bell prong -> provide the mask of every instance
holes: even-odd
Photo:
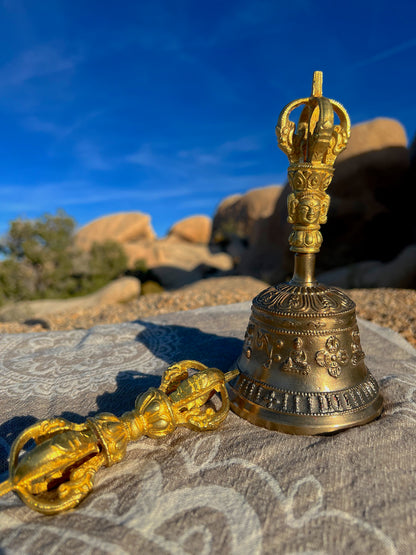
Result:
[[[321,71],[315,71],[313,75],[312,90],[312,96],[315,97],[321,97],[323,94],[323,72]]]
[[[239,372],[239,370],[238,369],[234,369],[224,373],[224,382],[228,382],[238,376]]]

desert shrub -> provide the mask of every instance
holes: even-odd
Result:
[[[94,242],[89,253],[85,254],[84,270],[80,276],[80,289],[79,294],[85,294],[96,290],[105,285],[110,281],[124,274],[126,271],[128,261],[126,253],[120,244],[114,241],[108,240],[102,243]]]
[[[137,259],[134,263],[132,268],[126,271],[126,275],[134,277],[138,279],[143,285],[147,282],[151,282],[158,286],[162,291],[163,289],[157,277],[152,270],[148,268],[147,263],[145,259]],[[150,285],[149,290],[154,286]],[[142,294],[147,294],[143,292],[143,287],[142,289]],[[159,290],[156,292],[160,292]]]
[[[127,265],[127,258],[121,246],[115,242],[95,243],[87,254],[82,252],[74,245],[75,220],[63,211],[58,211],[55,215],[47,214],[37,219],[31,220],[18,219],[11,222],[9,229],[0,242],[0,252],[3,256],[0,266],[0,302],[46,298],[62,298],[89,293],[104,285],[116,277],[124,273]]]
[[[141,290],[141,295],[157,294],[162,293],[164,292],[164,288],[157,282],[152,280],[149,280],[142,283]]]
[[[148,269],[147,263],[145,259],[136,259],[133,265],[133,271],[137,272],[138,273],[146,274],[149,270]]]

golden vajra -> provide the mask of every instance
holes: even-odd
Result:
[[[56,418],[39,422],[27,428],[16,439],[11,448],[9,468],[9,479],[0,484],[0,496],[14,490],[30,508],[49,515],[58,513],[75,507],[91,492],[96,472],[103,466],[110,466],[122,460],[125,455],[128,443],[145,435],[151,438],[160,438],[174,431],[178,425],[197,431],[215,430],[225,419],[230,407],[225,383],[237,376],[239,370],[233,370],[225,374],[216,368],[209,368],[198,361],[184,360],[169,367],[163,374],[160,387],[150,389],[137,397],[134,410],[125,413],[119,418],[110,413],[101,413],[82,424],[74,424],[62,418]],[[218,410],[204,406],[214,393],[220,393],[222,403]],[[35,448],[27,452],[19,459],[19,454],[30,439],[37,443]],[[199,371],[190,376],[190,368]]]

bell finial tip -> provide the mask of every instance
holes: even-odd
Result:
[[[323,72],[321,71],[315,71],[313,75],[312,92],[312,96],[315,97],[320,97],[322,96],[323,76]]]

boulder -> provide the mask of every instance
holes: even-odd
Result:
[[[151,219],[149,215],[139,212],[126,212],[113,214],[101,217],[91,222],[79,229],[75,237],[75,241],[77,246],[84,250],[89,250],[94,242],[102,242],[106,240],[113,240],[119,242],[123,247],[127,244],[143,240],[152,240],[156,237],[151,225]]]
[[[151,270],[152,274],[159,280],[163,287],[170,289],[177,288],[214,273],[223,272],[229,272],[233,267],[233,261],[230,255],[221,251],[218,247],[209,247],[203,244],[192,243],[169,237],[153,241],[143,241],[135,243],[130,243],[124,246],[129,259],[130,268],[140,260],[146,269]]]
[[[271,185],[265,187],[253,189],[242,195],[233,195],[224,199],[218,207],[213,219],[212,234],[212,243],[226,243],[235,242],[235,237],[247,243],[250,243],[250,239],[255,222],[263,218],[267,218],[272,213],[283,188],[281,185]]]
[[[319,281],[328,285],[333,285],[347,289],[356,288],[397,288],[416,289],[416,244],[405,247],[401,253],[391,261],[386,263],[378,261],[366,261],[334,269],[323,273],[318,276]]]
[[[136,298],[140,295],[140,291],[141,285],[139,280],[133,277],[123,277],[110,283],[94,293],[85,296],[66,299],[46,299],[30,301],[23,301],[4,306],[0,311],[0,321],[4,322],[9,321],[25,321],[29,319],[46,317],[51,314],[54,314],[79,311],[93,307],[124,302]]]
[[[126,302],[132,299],[139,297],[141,290],[141,282],[135,277],[126,276],[111,282],[93,294],[89,295],[91,302],[95,305],[101,305],[121,303]]]
[[[122,244],[128,259],[128,267],[132,269],[141,264],[143,265],[144,269],[149,269],[162,263],[164,258],[163,249],[160,245],[161,240],[144,240]]]
[[[233,263],[232,259],[229,255],[214,248],[210,248],[206,245],[172,241],[167,238],[159,240],[157,245],[159,256],[159,263],[151,268],[152,272],[165,288],[172,289],[177,288],[210,275],[228,272],[233,269]]]
[[[337,157],[337,164],[355,156],[361,155],[366,152],[372,152],[382,150],[386,148],[403,147],[407,147],[408,142],[406,132],[401,123],[393,119],[380,117],[369,121],[354,125],[346,149]]]
[[[181,220],[174,224],[168,232],[168,237],[186,241],[191,243],[208,244],[211,236],[212,226],[212,220],[210,217],[203,215],[196,215]]]
[[[323,227],[323,245],[317,259],[317,271],[321,272],[363,261],[374,260],[385,263],[393,259],[413,240],[414,220],[411,203],[404,203],[403,198],[414,198],[408,178],[409,156],[405,131],[399,122],[385,118],[379,118],[353,127],[349,144],[345,152],[337,160],[334,179],[328,190],[331,200],[327,223]],[[291,275],[293,268],[293,253],[289,252],[288,238],[291,227],[287,222],[287,197],[291,189],[287,184],[269,217],[260,219],[254,223],[249,248],[238,267],[239,272],[259,277],[271,283],[281,282]]]

